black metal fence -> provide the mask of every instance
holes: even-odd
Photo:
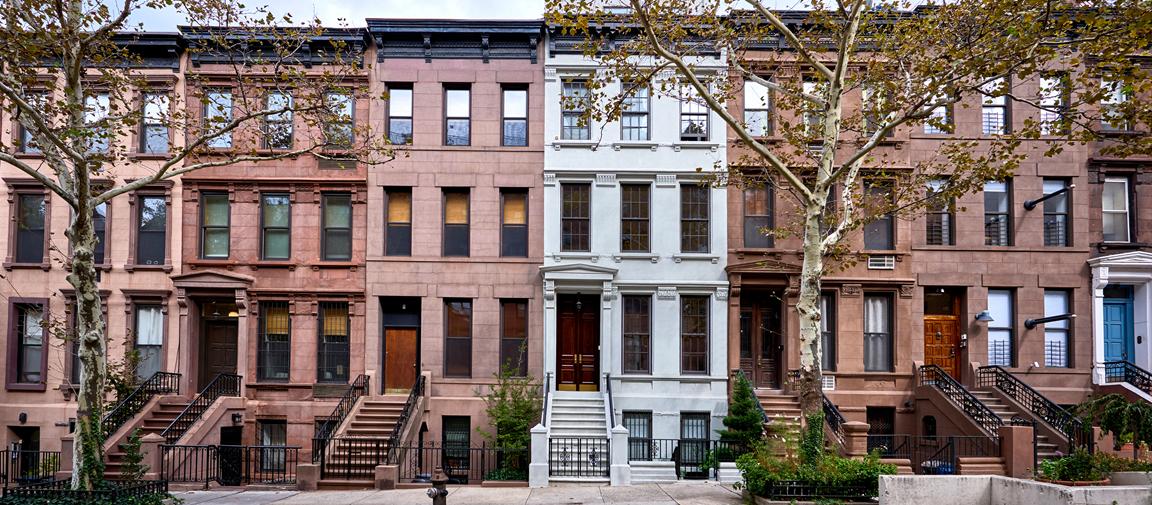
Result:
[[[610,446],[608,438],[584,437],[566,437],[564,438],[550,438],[549,443],[549,474],[553,477],[601,478],[609,476],[610,466]]]
[[[1084,448],[1092,453],[1094,444],[1092,429],[1073,414],[1051,401],[1006,370],[998,366],[986,366],[978,369],[977,386],[984,388],[995,388],[1001,391],[1032,414],[1057,430],[1067,438],[1070,446],[1065,448],[1070,452],[1076,448]]]
[[[1127,361],[1111,361],[1103,363],[1105,375],[1105,382],[1109,383],[1122,382],[1126,382],[1147,393],[1152,394],[1152,373],[1149,372]]]
[[[963,386],[936,365],[922,365],[919,369],[919,385],[933,386],[965,412],[967,416],[982,427],[988,434],[995,434],[1004,423],[1001,419]]]
[[[388,439],[367,437],[334,437],[313,440],[313,460],[319,464],[322,479],[333,478],[347,480],[373,480],[375,473],[375,467],[388,463]]]
[[[101,423],[105,437],[110,437],[126,422],[138,414],[154,396],[165,394],[179,394],[179,385],[181,374],[160,371],[155,373],[149,378],[140,384],[127,396],[116,404],[102,419]]]
[[[72,490],[70,480],[52,480],[16,488],[4,488],[4,497],[9,496],[27,498],[47,498],[56,501],[65,501],[71,503],[84,503],[90,501],[112,502],[118,500],[128,500],[138,497],[150,496],[168,492],[168,482],[163,480],[153,481],[105,481],[105,489],[87,490]]]
[[[874,485],[853,484],[841,485],[834,485],[814,484],[803,481],[775,481],[767,484],[762,492],[762,496],[776,500],[807,501],[843,500],[857,502],[871,502],[875,495]]]
[[[224,396],[239,396],[242,377],[234,374],[217,374],[213,379],[161,434],[169,444],[173,444],[180,439],[183,435],[218,398]]]
[[[424,446],[398,447],[396,451],[399,467],[399,481],[420,483],[429,482],[433,468],[440,467],[448,477],[450,484],[478,484],[484,481],[512,481],[527,480],[530,460],[530,453],[528,449],[510,449],[489,446],[485,443],[479,447],[466,447],[433,444]]]
[[[959,457],[1001,457],[1001,437],[975,436],[941,436],[899,435],[869,435],[867,437],[869,451],[878,451],[882,458],[905,459],[910,460],[913,471],[918,474],[941,475],[949,475],[958,473]]]
[[[170,482],[203,483],[207,488],[212,481],[223,486],[235,486],[255,484],[274,485],[288,485],[296,483],[300,447],[289,446],[161,445],[162,455],[160,474],[162,478]]]
[[[0,454],[0,479],[4,487],[17,486],[24,486],[53,480],[55,473],[60,470],[60,451],[2,450]]]

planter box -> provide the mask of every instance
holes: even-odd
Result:
[[[1107,478],[1096,481],[1070,481],[1054,480],[1038,478],[1037,481],[1052,484],[1074,487],[1104,486],[1111,485],[1111,480]]]
[[[760,497],[753,497],[745,490],[742,495],[744,503],[753,503],[756,505],[820,505],[827,502],[802,501],[792,500],[776,500]],[[875,502],[851,502],[835,501],[833,502],[842,505],[875,505]]]
[[[1112,486],[1148,486],[1152,485],[1152,472],[1113,472],[1110,476]]]

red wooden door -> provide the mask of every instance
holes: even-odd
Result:
[[[417,354],[416,350],[417,332],[415,328],[385,328],[385,357],[384,384],[385,392],[410,389],[415,383]]]
[[[570,391],[598,391],[599,327],[599,315],[600,309],[597,296],[561,295],[558,301],[557,330],[557,352],[558,389]]]
[[[959,351],[958,347],[959,341],[958,316],[929,315],[924,317],[925,363],[937,365],[953,378],[959,378]]]

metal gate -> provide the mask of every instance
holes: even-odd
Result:
[[[609,440],[605,438],[585,437],[566,437],[549,439],[549,473],[551,477],[567,477],[598,478],[609,477],[610,463]]]

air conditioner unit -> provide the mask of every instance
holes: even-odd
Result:
[[[836,388],[836,380],[835,376],[823,375],[821,379],[822,390],[829,391],[834,391]]]
[[[896,258],[892,255],[870,255],[868,258],[867,268],[877,270],[893,270],[895,267]]]

